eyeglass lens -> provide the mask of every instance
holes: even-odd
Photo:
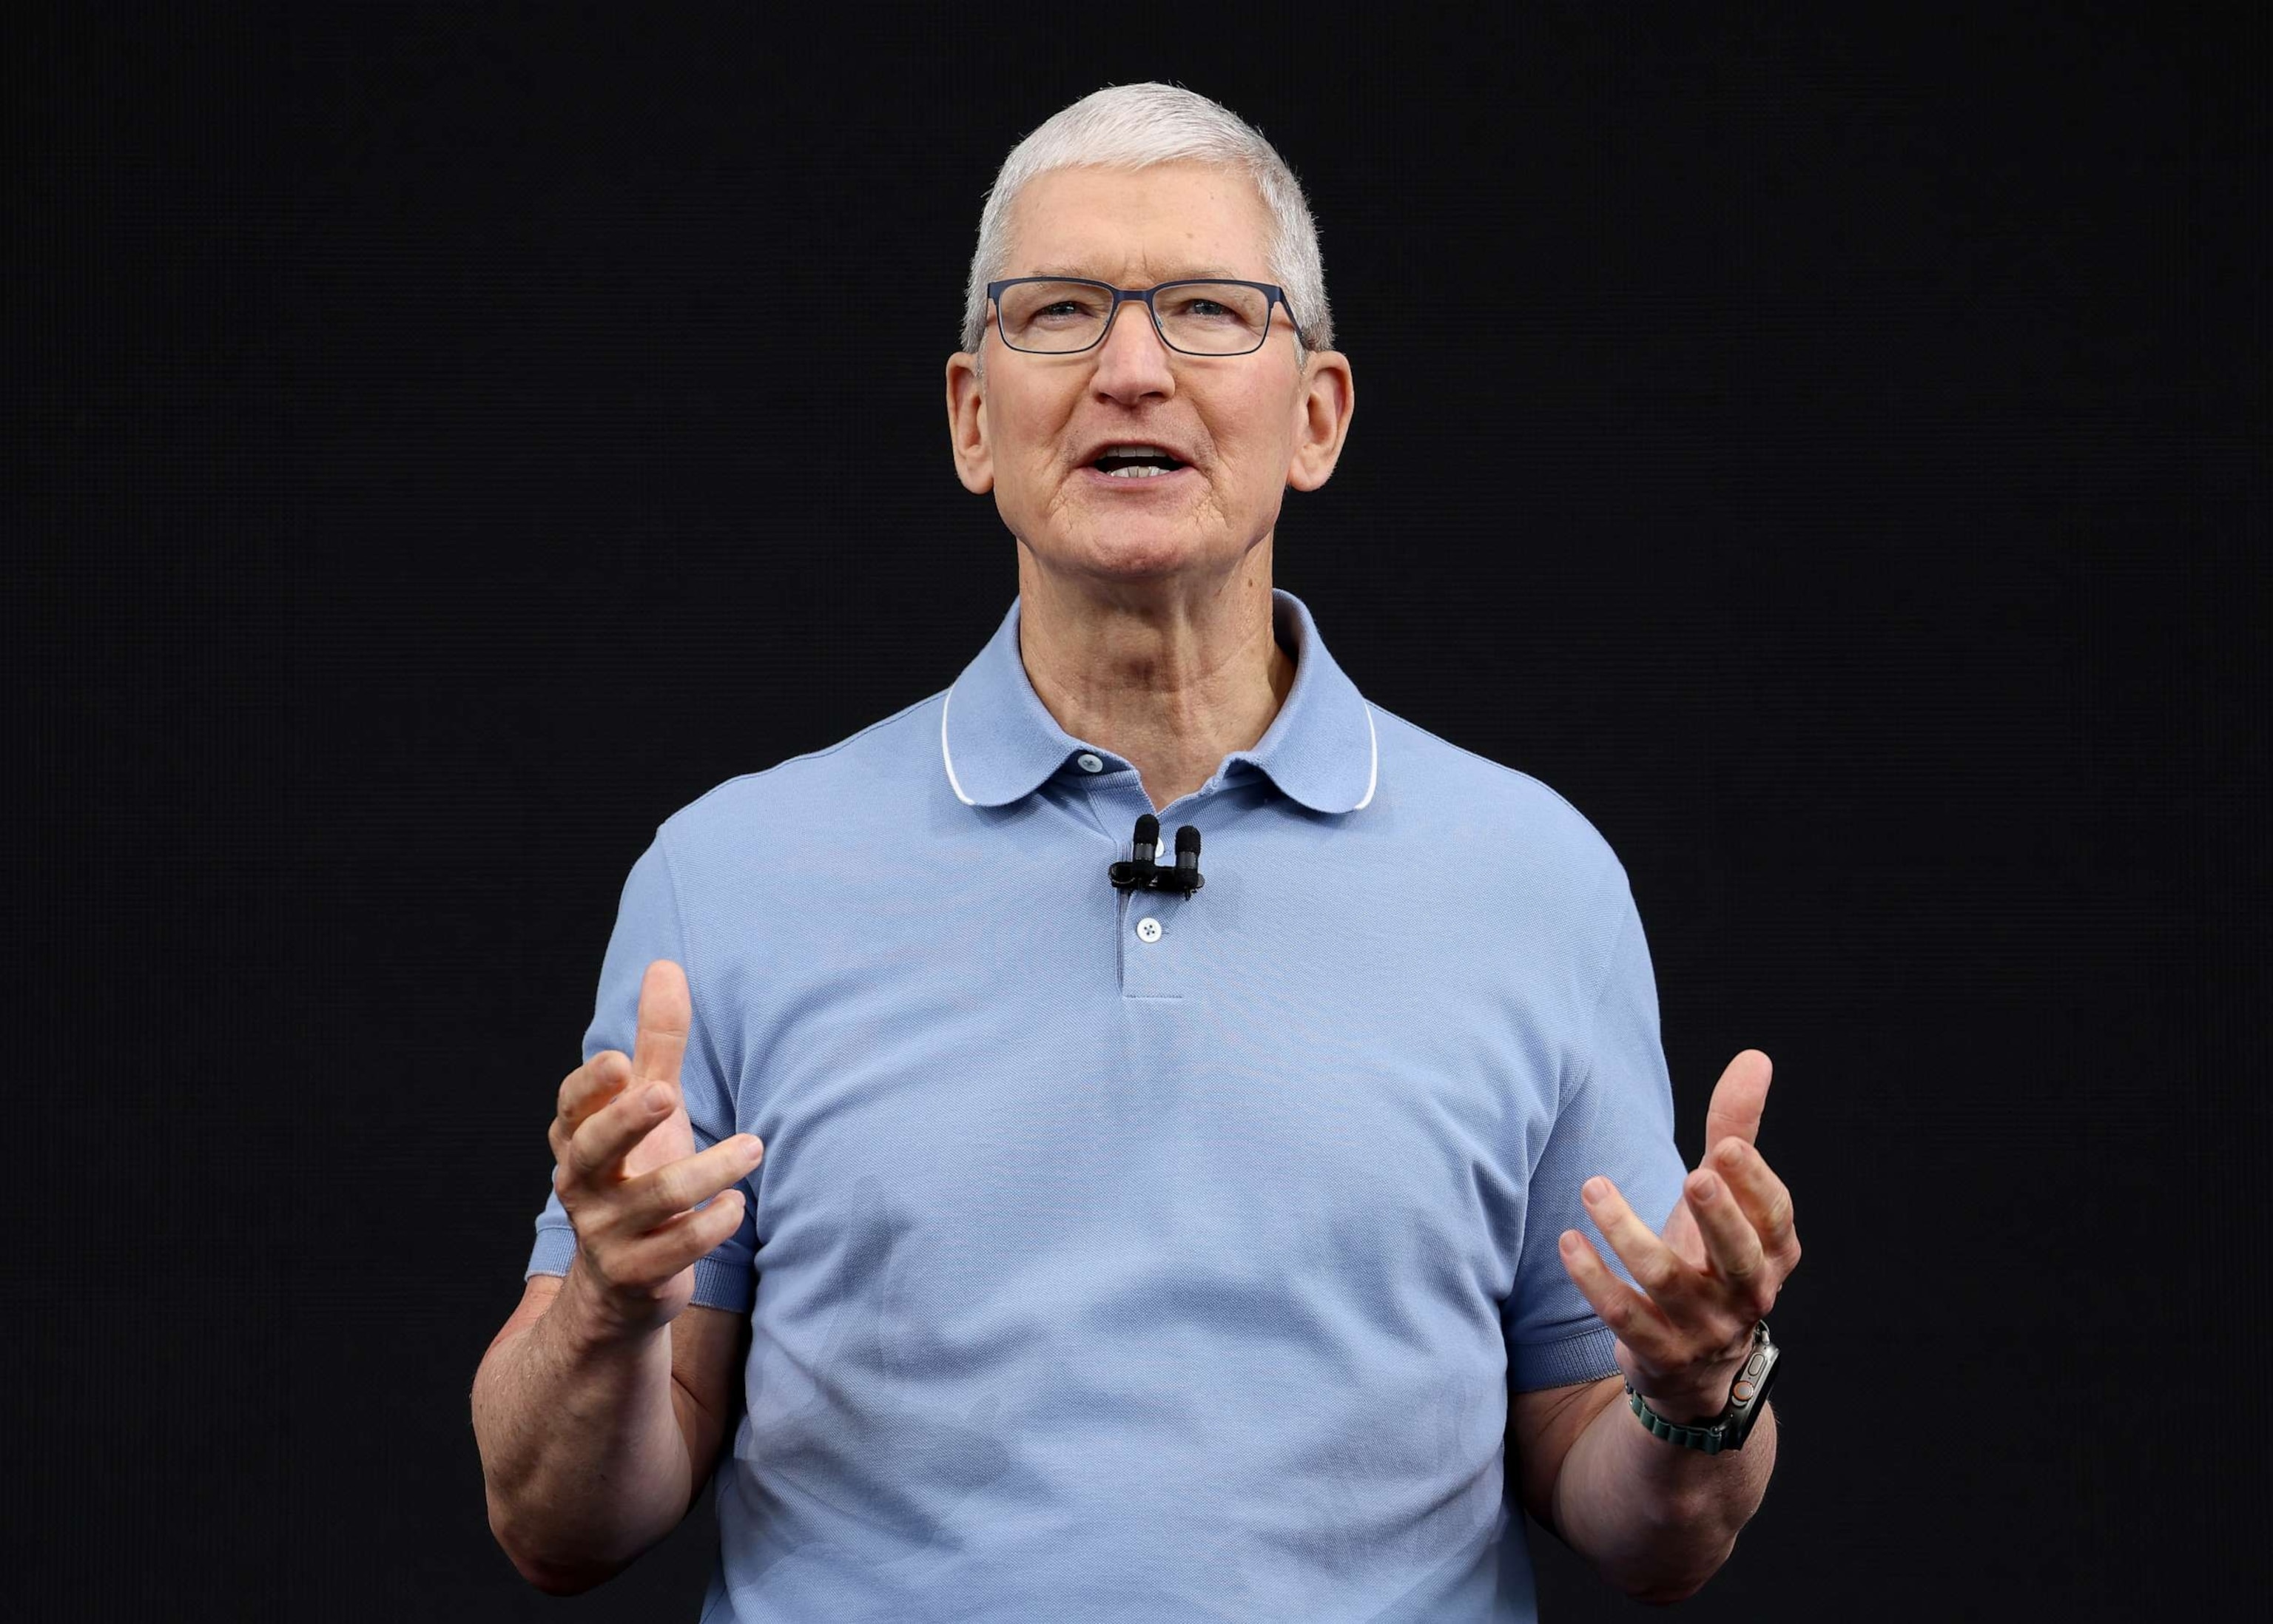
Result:
[[[1171,346],[1191,354],[1238,355],[1259,348],[1267,331],[1272,301],[1266,292],[1234,282],[1189,282],[1162,288],[1153,297],[1161,333]],[[1067,281],[1024,282],[1005,288],[998,303],[1002,335],[1012,348],[1035,353],[1072,353],[1090,348],[1101,338],[1114,304],[1110,292],[1098,284]]]

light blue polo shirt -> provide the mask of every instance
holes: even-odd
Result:
[[[698,1146],[747,1131],[766,1142],[741,1231],[696,1266],[694,1301],[752,1314],[746,1406],[716,1479],[721,1546],[704,1623],[1505,1620],[1534,1618],[1532,1575],[1504,1450],[1509,1393],[1615,1374],[1611,1335],[1569,1281],[1557,1254],[1586,1177],[1607,1173],[1654,1224],[1672,1209],[1683,1178],[1648,950],[1624,867],[1592,825],[1553,790],[1368,703],[1330,655],[1304,603],[1274,591],[1275,633],[1298,662],[1294,685],[1263,738],[1159,813],[1165,844],[1185,821],[1202,830],[1204,887],[1189,896],[1116,891],[1106,878],[1150,804],[1129,760],[1061,729],[1032,691],[1018,652],[1018,603],[951,685],[826,749],[725,782],[665,819],[626,884],[582,1052],[634,1049],[637,988],[654,958],[685,967],[694,1013],[681,1080]],[[565,1273],[575,1240],[557,1195],[547,1196],[528,1272]]]

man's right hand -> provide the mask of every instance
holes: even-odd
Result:
[[[679,1079],[692,1016],[686,973],[674,961],[656,960],[647,967],[641,991],[634,1056],[604,1050],[567,1074],[558,1093],[558,1111],[548,1135],[557,1163],[553,1183],[575,1231],[578,1249],[563,1285],[603,1335],[628,1339],[653,1331],[677,1317],[692,1298],[694,1264],[739,1229],[745,1206],[737,1185],[762,1160],[763,1143],[752,1135],[732,1135],[697,1155]]]

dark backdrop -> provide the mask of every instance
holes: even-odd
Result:
[[[1018,135],[1102,83],[1176,79],[1259,122],[1311,189],[1360,410],[1337,477],[1282,514],[1278,568],[1370,698],[1569,797],[1628,864],[1652,942],[1686,1156],[1720,1067],[1750,1044],[1776,1063],[1762,1147],[1794,1187],[1808,1254],[1774,1314],[1789,1352],[1777,1478],[1695,1619],[2131,1617],[2150,1606],[2225,1612],[2263,1541],[2268,1110],[2265,40],[2138,8],[1525,9],[1489,24],[1006,4],[936,14],[499,5],[19,11],[5,69],[12,140],[9,690],[21,721],[11,814],[24,1045],[12,1106],[7,1578],[30,1619],[693,1619],[715,1541],[710,1504],[615,1583],[571,1603],[526,1588],[488,1535],[467,1392],[514,1303],[547,1179],[552,1092],[577,1054],[621,880],[657,821],[720,781],[827,745],[947,685],[1015,595],[1014,543],[950,471],[940,383],[985,186]],[[1635,1612],[1534,1529],[1549,1624]]]

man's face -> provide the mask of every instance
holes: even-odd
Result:
[[[1316,489],[1332,474],[1353,400],[1348,363],[1332,351],[1301,358],[1286,308],[1276,308],[1264,348],[1241,356],[1197,356],[1167,349],[1141,304],[1122,304],[1105,341],[1084,353],[1052,356],[1008,349],[989,314],[982,385],[972,355],[958,353],[948,362],[947,399],[959,476],[972,492],[994,491],[1006,526],[1051,566],[1121,580],[1227,572],[1273,528],[1285,488]],[[1133,171],[1082,168],[1047,172],[1030,182],[1012,202],[1007,276],[1068,274],[1134,288],[1193,276],[1273,281],[1266,252],[1272,221],[1252,182],[1236,169],[1181,161]],[[1167,475],[1116,478],[1091,466],[1107,446],[1154,445],[1184,465]]]

